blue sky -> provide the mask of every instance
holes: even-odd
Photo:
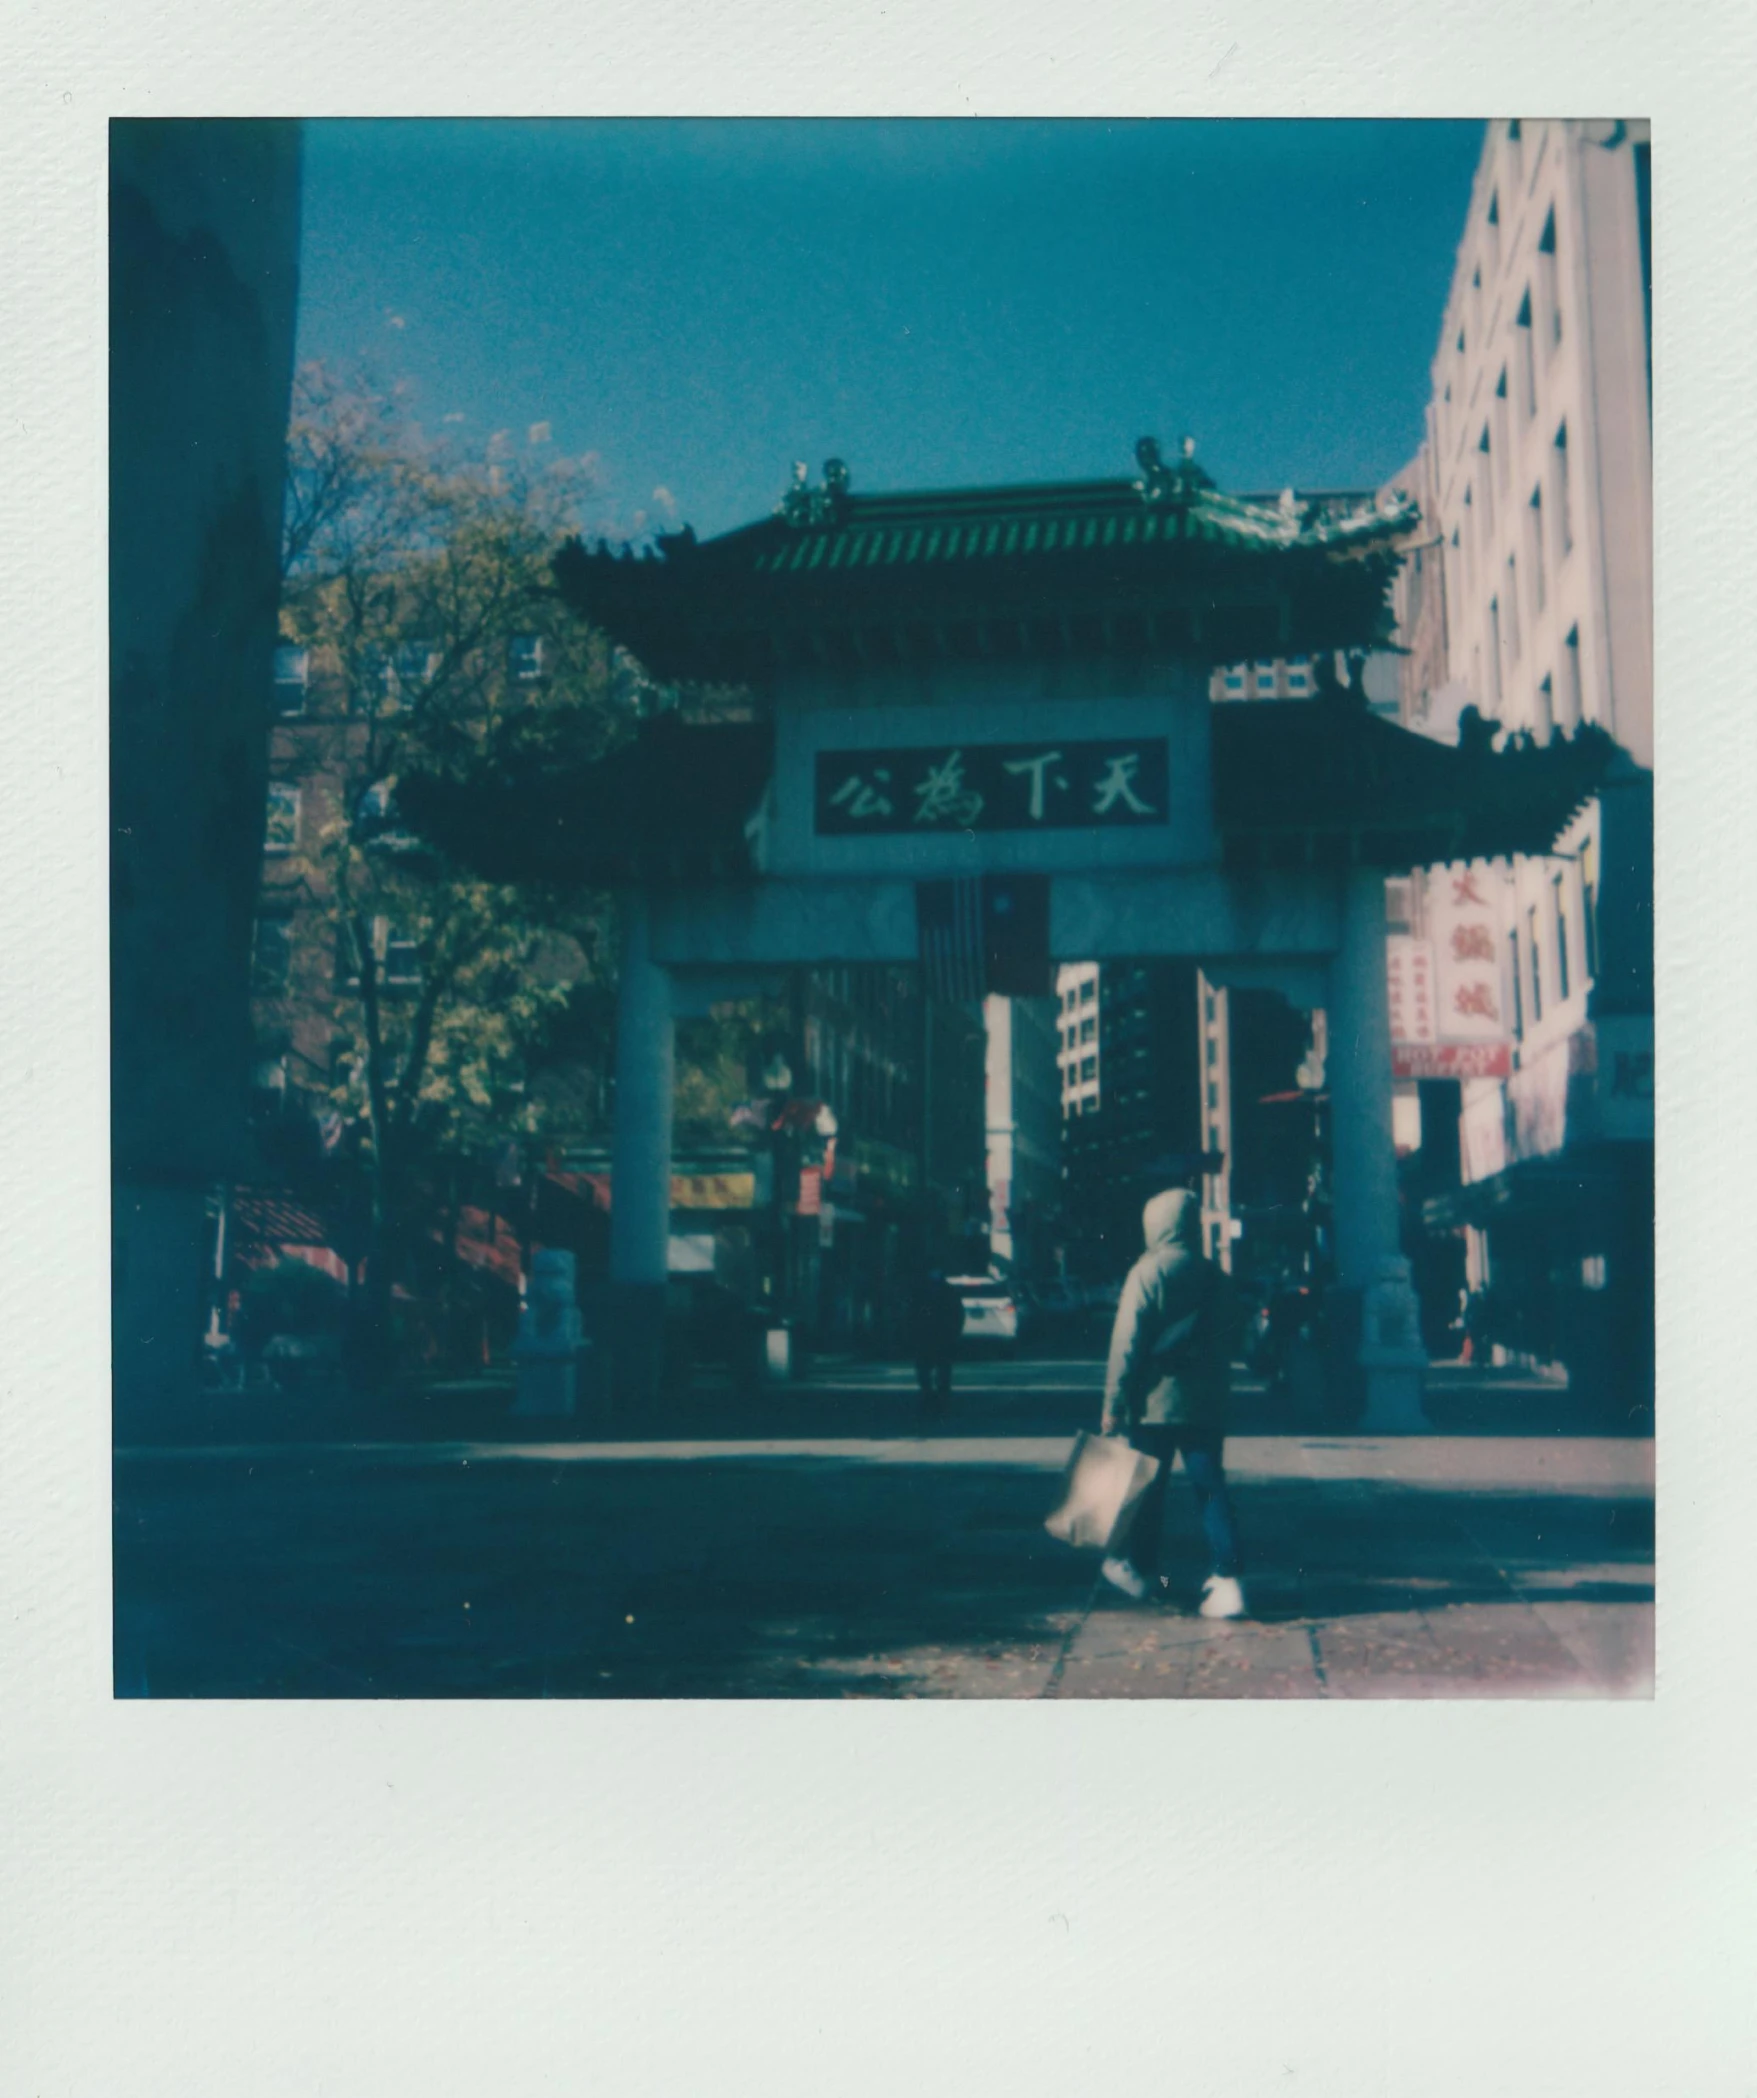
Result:
[[[1189,434],[1223,488],[1376,486],[1410,459],[1420,441],[1429,367],[1481,140],[1478,122],[328,121],[307,124],[300,351],[401,383],[421,425],[475,451],[501,430],[538,455],[593,456],[598,486],[581,511],[588,530],[625,531],[687,519],[705,536],[767,514],[794,460],[844,456],[861,490],[1132,473],[1135,438]]]

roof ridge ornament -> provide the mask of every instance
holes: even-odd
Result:
[[[822,486],[814,489],[810,484],[808,467],[804,461],[794,461],[790,484],[773,513],[790,526],[800,529],[841,523],[848,507],[850,474],[846,462],[837,456],[824,461]]]
[[[1178,462],[1174,465],[1166,465],[1158,438],[1151,436],[1142,436],[1135,445],[1135,457],[1144,476],[1134,484],[1137,492],[1149,503],[1170,500],[1187,504],[1202,492],[1214,488],[1214,480],[1195,462],[1196,440],[1187,434],[1180,439]]]

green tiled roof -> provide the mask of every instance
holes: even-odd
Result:
[[[756,678],[792,659],[869,661],[918,646],[989,654],[1054,649],[1185,649],[1217,661],[1372,644],[1387,631],[1386,595],[1401,543],[1420,521],[1413,503],[1362,496],[1246,498],[1223,494],[1189,457],[1167,468],[1149,439],[1141,444],[1142,478],[857,496],[838,461],[827,463],[824,486],[811,489],[800,472],[773,516],[703,543],[688,530],[659,540],[649,556],[573,544],[557,566],[568,600],[663,676]]]
[[[848,499],[839,516],[776,533],[769,522],[752,528],[752,571],[769,575],[1093,553],[1116,549],[1208,545],[1240,551],[1277,553],[1297,549],[1337,552],[1388,544],[1418,522],[1413,504],[1386,506],[1344,498],[1287,505],[1202,490],[1190,502],[1145,502],[1133,482],[1098,482]]]

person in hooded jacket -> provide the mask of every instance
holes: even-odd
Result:
[[[1125,1556],[1113,1555],[1103,1563],[1104,1578],[1137,1600],[1158,1585],[1164,1510],[1169,1477],[1180,1454],[1195,1497],[1212,1561],[1199,1612],[1209,1618],[1245,1615],[1238,1538],[1222,1465],[1233,1350],[1240,1328],[1239,1301],[1230,1277],[1201,1252],[1199,1200],[1180,1188],[1155,1195],[1142,1214],[1146,1249],[1132,1268],[1121,1293],[1109,1349],[1103,1404],[1102,1432],[1124,1434],[1135,1448],[1159,1460],[1159,1468],[1138,1504]]]

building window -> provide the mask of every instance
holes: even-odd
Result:
[[[1543,538],[1544,519],[1541,484],[1533,488],[1528,506],[1526,535],[1532,604],[1534,617],[1542,613],[1546,602],[1546,579]]]
[[[1538,403],[1531,292],[1527,286],[1516,317],[1516,360],[1520,378],[1521,403],[1525,419],[1535,418]]]
[[[1485,552],[1494,529],[1493,491],[1493,476],[1490,469],[1491,437],[1489,425],[1485,422],[1479,438],[1478,449],[1483,458],[1481,490],[1482,527]]]
[[[1552,448],[1553,522],[1556,537],[1558,565],[1566,557],[1572,546],[1572,526],[1567,428],[1565,421],[1558,428]]]
[[[1541,958],[1537,908],[1532,906],[1527,913],[1527,926],[1530,955],[1530,981],[1532,1012],[1534,1025],[1542,1021],[1542,991]]]
[[[1260,699],[1274,699],[1277,695],[1276,667],[1273,661],[1257,661],[1253,667],[1253,686],[1256,697]]]
[[[278,1057],[260,1060],[253,1066],[251,1076],[252,1110],[258,1118],[277,1116],[285,1109],[288,1086],[287,1058],[284,1054]]]
[[[1522,133],[1520,120],[1515,119],[1508,122],[1506,133],[1508,162],[1514,186],[1516,191],[1521,178],[1523,167]]]
[[[1519,611],[1516,557],[1510,552],[1507,558],[1505,575],[1507,636],[1510,663],[1517,663],[1521,654],[1521,628]]]
[[[1089,1056],[1082,1059],[1080,1065],[1080,1078],[1083,1083],[1095,1081],[1097,1076],[1097,1056]]]
[[[1540,307],[1546,350],[1552,350],[1562,337],[1563,327],[1560,304],[1555,216],[1553,206],[1546,218],[1539,244],[1538,272],[1540,292]]]
[[[1512,1018],[1514,1040],[1522,1040],[1524,1029],[1523,998],[1518,934],[1516,928],[1508,932],[1509,960],[1513,1010]]]
[[[288,783],[271,781],[268,788],[266,825],[264,851],[271,854],[283,854],[296,851],[299,841],[301,801],[300,789]]]
[[[1583,934],[1586,966],[1590,978],[1597,979],[1600,968],[1597,911],[1597,881],[1594,842],[1589,839],[1583,848],[1581,857]]]
[[[1584,717],[1583,690],[1578,630],[1577,626],[1569,630],[1564,647],[1564,683],[1566,727],[1570,734],[1578,727]]]
[[[1247,674],[1243,664],[1228,667],[1223,671],[1222,688],[1223,697],[1228,700],[1244,700],[1247,695]]]
[[[287,991],[290,978],[292,951],[292,920],[283,913],[259,916],[255,922],[252,950],[251,989],[256,996],[275,996]]]
[[[421,980],[419,944],[392,923],[382,920],[378,923],[383,927],[381,966],[381,980],[388,986],[416,986]]]
[[[1534,709],[1534,731],[1541,742],[1549,741],[1554,731],[1554,712],[1552,679],[1547,673],[1538,687]]]
[[[1493,412],[1495,441],[1498,452],[1498,473],[1501,490],[1505,494],[1508,484],[1510,445],[1507,369],[1503,366],[1496,385]]]
[[[1082,1020],[1080,1027],[1080,1042],[1085,1043],[1094,1041],[1096,1037],[1096,1022],[1094,1018],[1088,1017]]]
[[[512,680],[519,683],[531,683],[541,680],[547,667],[544,638],[537,634],[519,634],[512,636],[509,645],[509,669]]]
[[[1554,915],[1557,990],[1559,999],[1566,1001],[1570,994],[1570,967],[1564,891],[1564,876],[1558,872],[1552,879]]]
[[[284,718],[302,716],[306,709],[309,678],[309,652],[306,648],[289,645],[278,645],[274,651],[274,701],[276,714]]]
[[[1315,692],[1315,680],[1310,659],[1303,659],[1288,664],[1286,674],[1287,695],[1291,698],[1310,698]]]
[[[1487,215],[1489,265],[1491,277],[1498,274],[1500,258],[1501,224],[1497,192],[1491,194]]]
[[[1493,598],[1489,606],[1489,704],[1498,710],[1502,697],[1501,667],[1502,635],[1501,610],[1498,598]]]
[[[1475,543],[1473,503],[1473,489],[1467,485],[1463,498],[1464,520],[1461,549],[1463,554],[1465,591],[1468,597],[1474,587]]]
[[[390,683],[386,695],[409,699],[418,697],[437,671],[440,660],[439,652],[427,640],[417,639],[400,643],[395,652]]]

